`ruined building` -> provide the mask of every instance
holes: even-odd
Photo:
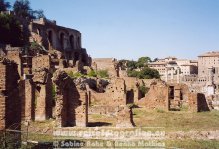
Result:
[[[142,107],[145,107],[149,109],[160,109],[168,111],[171,110],[175,111],[176,110],[182,110],[180,109],[185,108],[188,110],[195,112],[205,111],[209,111],[209,106],[206,99],[204,94],[200,93],[191,92],[186,84],[167,84],[166,82],[162,81],[157,81],[152,83],[150,89],[144,98],[143,98],[138,101],[138,105]]]
[[[90,66],[91,64],[91,59],[88,55],[86,51],[86,49],[82,48],[81,38],[81,34],[79,31],[72,29],[56,25],[56,21],[52,21],[47,19],[41,18],[40,19],[31,21],[29,27],[29,28],[31,36],[30,37],[30,42],[35,42],[42,46],[42,50],[50,51],[48,52],[52,54],[56,53],[55,54],[54,60],[58,61],[58,66],[56,67],[77,67],[80,72],[84,66]]]
[[[54,96],[55,85],[53,85],[52,79],[54,72],[58,69],[70,68],[74,71],[84,72],[84,66],[90,66],[91,60],[86,51],[81,45],[81,34],[79,31],[59,26],[53,21],[45,19],[40,19],[29,22],[28,29],[30,33],[30,37],[29,38],[31,46],[29,48],[19,47],[12,47],[9,45],[0,46],[1,55],[15,62],[1,62],[2,69],[0,72],[2,73],[1,78],[1,95],[3,109],[2,107],[2,120],[0,124],[3,128],[7,125],[13,124],[12,120],[17,122],[17,118],[23,121],[28,121],[32,120],[39,121],[43,121],[53,117],[53,109],[57,109],[56,104],[59,108],[59,102],[55,103],[55,94]],[[72,115],[77,121],[73,122],[74,120],[71,121],[67,118],[62,115],[63,118],[61,126],[87,126],[87,100],[87,96],[86,91],[77,90],[74,86],[74,83],[69,83],[63,88],[57,84],[57,101],[63,100],[65,105],[66,113],[70,111],[73,106],[75,111],[72,111]],[[79,99],[84,99],[81,106],[76,105],[75,101],[79,101]],[[15,109],[13,115],[11,109]],[[13,98],[11,98],[11,93],[13,93]],[[65,99],[60,99],[61,95]],[[7,107],[3,105],[5,101]],[[73,85],[72,88],[66,87]],[[68,106],[70,103],[72,107]],[[58,80],[54,81],[58,83]],[[16,102],[12,101],[16,99]],[[16,105],[19,108],[15,108]],[[16,111],[16,110],[20,110],[20,112]],[[67,91],[64,90],[67,88]],[[17,105],[19,101],[19,105]]]

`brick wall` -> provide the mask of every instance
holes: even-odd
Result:
[[[22,120],[34,120],[34,103],[35,99],[34,94],[34,86],[32,81],[30,80],[21,80],[19,83],[19,87],[20,91],[19,89],[20,98],[23,100],[21,101],[22,107],[22,113],[21,111]]]
[[[169,89],[168,85],[167,85],[163,82],[154,82],[156,83],[152,83],[150,89],[146,95],[145,96],[145,97],[139,100],[138,103],[139,106],[145,107],[149,109],[158,109],[169,110]]]
[[[46,55],[42,55],[38,57],[33,57],[32,62],[32,68],[34,69],[49,68],[50,68],[50,56]]]
[[[17,69],[17,64],[13,62],[9,61],[4,61],[0,62],[0,77],[1,75],[0,82],[0,127],[1,131],[2,129],[10,127],[15,124],[19,125],[21,121],[21,102],[19,96],[18,82],[19,76]]]

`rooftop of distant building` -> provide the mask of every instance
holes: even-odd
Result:
[[[199,57],[218,57],[219,55],[219,51],[210,51],[212,52],[207,52],[203,54],[198,56]]]

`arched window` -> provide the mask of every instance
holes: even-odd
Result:
[[[49,30],[48,33],[48,39],[51,45],[53,45],[53,34],[52,30]]]
[[[64,49],[64,33],[61,33],[60,36],[60,40],[61,48]]]
[[[86,54],[83,54],[82,57],[82,62],[85,63],[87,62],[87,58]]]
[[[71,48],[74,49],[74,36],[72,35],[70,35],[69,39]]]
[[[75,52],[75,61],[79,60],[79,53],[77,52]]]
[[[37,34],[40,35],[41,35],[41,31],[38,27],[37,29]]]
[[[82,47],[79,45],[81,45],[80,41],[80,37],[78,37],[77,40],[78,44],[78,48]]]

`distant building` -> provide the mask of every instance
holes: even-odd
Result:
[[[158,59],[157,61],[149,63],[148,65],[149,67],[157,70],[161,76],[161,79],[166,81],[175,82],[180,82],[181,78],[182,78],[186,75],[196,75],[198,72],[198,66],[197,68],[198,62],[194,60],[182,59],[178,59],[175,57],[169,57],[162,59]]]
[[[218,71],[219,73],[218,68],[219,70],[219,52],[212,51],[214,52],[208,52],[198,56],[198,73],[199,77],[203,77],[208,75],[208,68],[213,68],[214,74],[219,74]]]

